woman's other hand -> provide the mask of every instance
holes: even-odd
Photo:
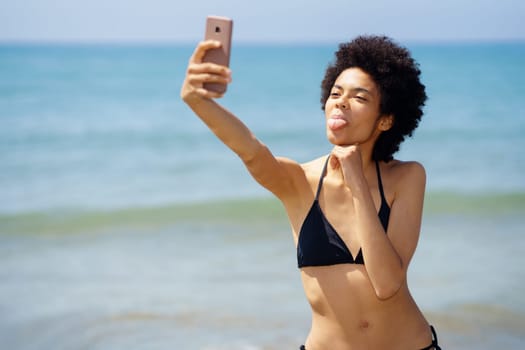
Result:
[[[335,146],[332,150],[330,157],[330,166],[334,169],[339,169],[342,173],[344,180],[348,187],[351,187],[353,179],[354,180],[359,176],[363,176],[362,161],[361,151],[359,145],[355,145],[341,146]]]

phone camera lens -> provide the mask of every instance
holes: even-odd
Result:
[[[215,33],[220,33],[221,31],[220,27],[218,26],[216,26],[215,29]]]

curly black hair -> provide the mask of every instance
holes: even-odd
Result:
[[[393,125],[389,130],[382,132],[375,144],[372,156],[373,160],[389,161],[393,159],[393,154],[397,152],[406,136],[411,136],[418,125],[423,113],[423,107],[427,98],[425,87],[419,80],[421,72],[417,64],[407,49],[393,42],[393,40],[385,36],[359,36],[350,42],[340,44],[339,49],[335,54],[335,62],[330,64],[326,70],[321,86],[321,101],[323,110],[332,88],[338,76],[346,69],[356,67],[369,74],[380,90],[380,114],[393,114]]]

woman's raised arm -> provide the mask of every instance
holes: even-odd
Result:
[[[216,41],[204,41],[199,43],[190,59],[181,92],[181,98],[221,141],[240,157],[256,181],[280,198],[284,199],[295,192],[294,177],[298,175],[301,170],[299,164],[286,159],[274,157],[268,148],[256,138],[243,122],[213,99],[222,97],[222,93],[210,91],[204,88],[204,83],[213,83],[228,84],[231,80],[231,73],[228,67],[210,63],[203,63],[202,60],[207,50],[220,47],[220,43]]]

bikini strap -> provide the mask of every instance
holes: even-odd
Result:
[[[376,159],[376,169],[378,180],[378,185],[382,202],[385,203],[386,203],[385,195],[384,193],[382,181],[380,172],[380,168],[379,163]]]
[[[441,347],[439,346],[436,332],[433,326],[431,324],[430,327],[432,335],[432,343],[428,346],[420,350],[441,350]]]
[[[436,332],[433,326],[432,325],[430,326],[431,330],[433,339],[432,344],[434,346],[435,350],[441,350],[441,348],[438,343],[438,340]]]
[[[315,197],[315,201],[317,201],[321,190],[325,174],[326,174],[328,162],[329,162],[330,156],[328,156],[326,160],[322,171],[320,177],[318,185],[317,192]]]

